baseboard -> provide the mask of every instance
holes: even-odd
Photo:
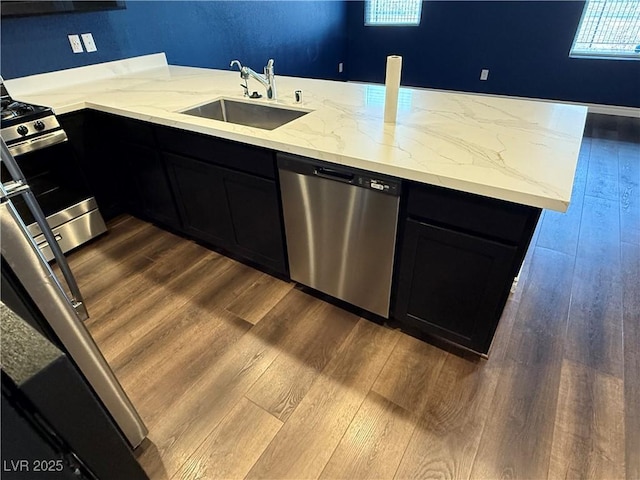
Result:
[[[627,117],[640,118],[640,108],[617,106],[605,105],[591,104],[587,104],[589,113],[603,114],[607,115],[622,116]]]

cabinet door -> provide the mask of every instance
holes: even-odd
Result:
[[[233,244],[233,230],[224,188],[223,171],[219,167],[177,155],[165,153],[163,155],[168,167],[170,179],[173,186],[184,231],[194,237],[214,245],[229,249]]]
[[[103,217],[108,220],[124,212],[125,208],[119,175],[121,170],[118,154],[118,149],[108,126],[103,125],[102,118],[97,112],[85,111],[80,113],[69,114],[58,117],[61,125],[67,133],[70,142],[75,152],[81,169],[97,202]]]
[[[510,273],[516,254],[516,247],[408,219],[406,223],[405,234],[400,256],[400,267],[395,314],[397,320],[411,327],[444,338],[482,353],[487,352],[509,291],[512,280]]]
[[[63,115],[56,117],[67,135],[69,143],[74,151],[79,161],[86,159],[86,143],[85,132],[86,114],[82,111]]]
[[[127,165],[132,173],[127,190],[128,202],[130,209],[158,222],[174,228],[179,228],[180,224],[177,210],[163,160],[154,149],[136,144],[124,143],[123,149],[126,153]]]
[[[235,249],[237,253],[249,259],[282,273],[286,273],[285,260],[285,254],[277,189],[274,181],[239,172],[225,170],[224,177],[224,186],[231,219],[233,225]]]

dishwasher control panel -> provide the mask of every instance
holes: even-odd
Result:
[[[398,197],[401,193],[401,180],[394,177],[359,169],[337,165],[308,158],[280,152],[277,156],[278,169],[291,171],[307,177],[314,177],[322,179],[346,184]]]
[[[399,182],[389,181],[391,180],[358,175],[355,179],[355,183],[359,186],[370,189],[380,191],[380,192],[396,196],[400,195],[400,187]]]

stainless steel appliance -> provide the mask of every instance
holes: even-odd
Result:
[[[41,318],[40,331],[45,332],[75,363],[111,415],[130,445],[136,447],[145,437],[148,431],[82,321],[88,315],[75,279],[34,194],[4,140],[0,140],[2,165],[12,180],[0,183],[0,227],[2,234],[0,249],[2,257],[2,300],[19,299],[19,305],[32,305],[33,317]],[[68,291],[63,288],[62,283],[54,273],[24,222],[16,206],[18,202],[27,209],[45,238],[63,275]]]
[[[106,231],[106,226],[100,213],[95,199],[89,190],[86,182],[78,167],[72,150],[67,141],[67,137],[50,108],[13,101],[0,80],[1,95],[1,126],[0,135],[7,145],[10,152],[18,163],[32,191],[36,197],[59,244],[64,253]],[[16,198],[15,206],[48,261],[54,257],[49,244],[25,203]],[[1,171],[2,183],[13,180],[4,166]]]
[[[293,280],[379,315],[388,319],[401,181],[388,177],[336,166],[318,161],[279,153],[278,162],[290,273]]]

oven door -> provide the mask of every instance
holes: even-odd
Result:
[[[65,141],[60,143],[18,155],[14,157],[44,214],[63,252],[67,252],[94,237],[106,231],[106,226],[99,212],[97,204],[88,187],[85,179],[77,164],[71,146]],[[14,199],[14,206],[47,260],[54,259],[51,249],[29,209],[22,198],[18,197]],[[2,168],[2,182],[9,181],[9,175],[3,163]]]

